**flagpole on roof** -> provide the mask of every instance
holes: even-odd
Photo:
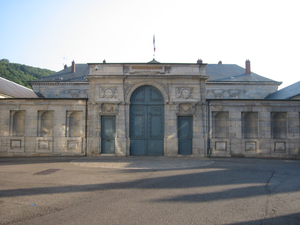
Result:
[[[153,44],[154,50],[153,55],[153,59],[155,59],[155,53],[156,49],[155,44],[155,34],[153,34]]]

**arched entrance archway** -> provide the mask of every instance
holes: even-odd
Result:
[[[164,152],[164,99],[162,93],[156,88],[152,86],[143,86],[136,89],[133,93],[130,100],[131,104],[130,109],[130,155],[137,156],[162,156]]]

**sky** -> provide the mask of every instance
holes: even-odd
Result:
[[[224,64],[235,64],[244,67],[246,59],[251,60],[251,71],[268,78],[283,82],[279,89],[287,86],[300,80],[299,61],[300,43],[300,17],[298,0],[205,0],[103,0],[0,0],[0,59],[4,58],[12,62],[58,71],[62,70],[64,64],[70,65],[73,60],[77,63],[94,63],[101,62],[105,59],[107,63],[126,62],[150,62],[153,58],[153,37],[155,33],[156,60],[163,63],[196,63],[197,59],[202,59],[204,63],[215,64],[221,60]]]

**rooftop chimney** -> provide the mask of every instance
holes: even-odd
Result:
[[[251,74],[250,63],[250,61],[248,60],[246,60],[246,64],[245,73],[247,74]]]
[[[222,64],[222,61],[219,61],[218,64]]]
[[[197,64],[202,64],[202,60],[200,59],[198,59],[197,62]]]
[[[71,72],[74,73],[75,73],[75,61],[73,59],[72,63]]]
[[[65,64],[64,67],[65,70],[67,68],[67,64]]]

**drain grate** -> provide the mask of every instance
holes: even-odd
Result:
[[[35,175],[47,175],[55,172],[60,170],[62,169],[47,169],[49,170],[45,170],[32,174]]]

